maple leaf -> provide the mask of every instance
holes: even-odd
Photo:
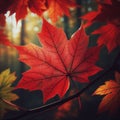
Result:
[[[15,46],[19,52],[20,56],[20,61],[24,62],[25,63],[31,67],[32,68],[24,73],[23,72],[23,76],[16,88],[22,88],[30,90],[41,90],[43,93],[43,100],[44,102],[58,94],[61,99],[63,97],[69,88],[70,84],[70,80],[79,81],[77,82],[85,83],[89,82],[88,77],[93,75],[100,71],[102,69],[98,67],[95,64],[98,59],[99,54],[100,50],[100,47],[87,48],[88,46],[88,37],[85,33],[83,28],[79,29],[72,37],[69,42],[66,36],[62,29],[59,29],[51,25],[46,21],[44,19],[41,33],[39,33],[40,41],[42,43],[42,47],[37,46],[33,44],[29,44],[25,46]]]
[[[13,0],[11,5],[9,6],[8,11],[10,11],[10,15],[14,14],[15,12],[16,16],[16,19],[17,21],[23,18],[25,18],[26,14],[27,16],[28,11],[27,10],[28,0]]]
[[[10,11],[10,15],[14,14],[15,12],[16,16],[16,19],[17,21],[21,19],[25,18],[28,13],[28,9],[34,13],[35,13],[40,16],[41,16],[41,15],[46,9],[46,8],[45,4],[46,0],[13,0],[11,1],[9,0],[10,4],[11,5],[7,5],[9,6],[4,10],[5,12]],[[9,4],[7,2],[9,1],[3,1],[2,0],[1,5],[3,4],[4,5]]]
[[[109,113],[112,114],[117,112],[117,111],[120,107],[120,73],[117,72],[115,73],[116,81],[112,80],[110,80],[106,82],[104,82],[106,83],[98,88],[97,89],[94,93],[93,95],[105,95],[100,104],[98,109],[99,113],[107,111],[111,112]]]
[[[49,16],[53,22],[56,22],[57,21],[59,17],[63,16],[65,13],[66,16],[70,16],[69,8],[72,7],[78,7],[78,5],[72,0],[49,0],[47,1],[48,3],[48,10]]]
[[[86,28],[92,25],[95,18],[100,14],[101,10],[102,9],[98,9],[98,11],[92,11],[80,17],[81,18],[86,21],[88,22],[85,22],[84,27],[85,28]]]
[[[110,52],[115,48],[118,46],[120,46],[120,27],[115,26],[117,25],[112,24],[108,24],[106,25],[101,27],[95,30],[92,34],[100,34],[100,35],[97,41],[98,45],[102,46],[100,45],[106,45],[108,49],[109,53]]]
[[[103,3],[99,4],[98,5],[98,10],[96,11],[92,11],[86,14],[81,17],[83,20],[86,20],[88,25],[92,25],[89,23],[100,22],[104,22],[113,23],[117,25],[119,23],[116,23],[116,20],[118,20],[119,22],[120,18],[119,12],[120,10],[120,2],[116,0],[113,0],[112,3],[113,4],[101,4]],[[88,27],[87,24],[86,27]]]
[[[107,24],[99,28],[92,33],[94,34],[101,34],[101,35],[98,40],[98,45],[103,45],[103,44],[107,46],[109,52],[110,52],[115,48],[120,45],[119,39],[120,39],[119,35],[120,33],[120,26],[119,28],[120,22],[120,16],[118,11],[120,10],[120,2],[116,0],[112,1],[112,4],[102,4],[102,3],[98,5],[98,9],[97,11],[93,11],[83,16],[82,15],[82,19],[89,21],[85,24],[84,28],[85,26],[85,28],[89,26],[95,22],[106,22]]]
[[[2,118],[6,111],[7,110],[18,110],[16,106],[11,103],[11,101],[14,101],[19,98],[18,97],[16,94],[12,93],[12,92],[14,88],[12,87],[11,86],[13,82],[14,82],[16,78],[15,73],[10,73],[10,71],[11,70],[7,69],[1,73],[0,76],[0,118]]]
[[[31,12],[35,13],[40,16],[41,16],[44,11],[47,10],[46,4],[46,0],[29,0],[28,2],[28,6],[31,11]]]
[[[49,14],[50,17],[53,22],[56,22],[57,21],[59,17],[63,16],[64,14],[68,16],[70,15],[69,10],[70,7],[76,7],[80,6],[78,5],[72,0],[64,0],[66,1],[62,0],[12,0],[6,1],[8,0],[3,0],[0,2],[0,6],[1,4],[2,8],[0,8],[0,13],[7,13],[5,12],[10,11],[10,15],[14,14],[15,12],[16,16],[16,19],[17,21],[21,19],[24,19],[28,13],[28,9],[32,12],[40,16],[42,15],[44,11],[48,10]]]

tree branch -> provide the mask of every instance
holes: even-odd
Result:
[[[24,111],[24,107],[23,110],[24,113],[20,115],[13,118],[4,119],[7,120],[15,120],[13,119],[17,120],[15,119],[19,120],[21,118],[26,117],[26,116],[35,114],[50,110],[52,108],[58,107],[59,106],[75,98],[79,96],[84,92],[87,90],[96,83],[100,80],[101,80],[101,78],[107,74],[112,70],[114,70],[114,66],[118,59],[120,55],[120,53],[119,53],[114,62],[112,66],[107,70],[103,70],[100,75],[93,80],[87,85],[78,92],[75,94],[66,98],[64,98],[60,100],[54,102],[47,105],[44,105],[40,107],[33,109],[29,109],[31,110]]]
[[[12,118],[4,119],[6,120],[10,120],[17,119],[17,120],[21,118],[25,117],[29,115],[38,113],[46,111],[52,108],[58,107],[59,106],[75,98],[79,96],[84,92],[87,90],[97,82],[101,79],[101,77],[105,76],[106,74],[110,72],[113,68],[112,66],[111,68],[103,72],[100,76],[95,78],[95,79],[82,89],[80,91],[73,95],[66,98],[64,98],[61,100],[56,101],[47,105],[44,105],[40,107],[33,109],[29,109],[31,110],[24,111],[24,113],[16,117]]]

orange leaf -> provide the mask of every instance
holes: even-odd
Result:
[[[72,7],[77,7],[78,5],[72,0],[48,0],[48,4],[49,8],[48,7],[49,16],[53,22],[56,22],[57,21],[59,17],[63,16],[65,13],[66,16],[70,16],[69,8]]]
[[[120,107],[120,84],[115,81],[111,80],[106,82],[105,83],[105,84],[99,87],[93,94],[94,95],[105,95],[102,100],[99,106],[98,111],[99,113],[107,111],[111,112],[109,113],[112,114],[116,112],[117,112]],[[119,76],[118,73],[117,72],[117,77],[118,77],[118,75],[120,79],[120,74],[119,72]],[[117,79],[119,78],[117,78],[115,78]]]

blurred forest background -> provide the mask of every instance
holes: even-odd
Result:
[[[35,116],[29,116],[22,119],[22,118],[19,120],[86,120],[90,119],[93,120],[112,120],[112,118],[104,114],[101,116],[95,115],[97,110],[98,105],[102,97],[98,97],[93,99],[89,98],[89,96],[85,94],[83,94],[81,100],[83,103],[82,110],[80,110],[80,105],[77,98],[72,101],[68,102],[63,106],[45,112]],[[27,17],[23,20],[19,20],[17,24],[15,20],[15,15],[9,16],[9,18],[7,13],[6,16],[7,16],[6,23],[7,21],[6,29],[6,33],[8,37],[12,42],[13,43],[17,45],[23,45],[27,44],[31,42],[35,44],[40,45],[37,33],[40,32],[42,24],[42,19],[36,15],[30,12]],[[72,34],[79,28],[83,21],[81,21],[80,16],[90,11],[94,10],[98,7],[97,6],[94,0],[77,0],[76,2],[82,6],[82,8],[75,8],[70,9],[71,16],[69,17],[64,16],[57,21],[56,24],[57,27],[62,27],[64,30],[68,38],[69,39]],[[13,86],[15,86],[18,82],[22,76],[22,73],[28,69],[29,69],[29,67],[19,61],[18,60],[19,57],[17,51],[13,48],[8,47],[1,45],[0,46],[0,72],[8,68],[10,68],[11,72],[16,72],[17,79]],[[19,96],[21,98],[14,103],[16,104],[29,109],[41,106],[43,105],[41,97],[42,97],[42,95],[40,91],[36,91],[30,92],[26,90],[17,90],[15,91]],[[14,114],[14,112],[13,111],[6,114],[5,118],[11,118],[13,117],[22,114],[19,112]],[[106,56],[107,51],[104,51],[103,57],[102,58],[105,63],[104,65],[101,61],[100,65],[104,67],[107,61],[108,66],[112,63],[108,62],[109,58],[105,59],[104,55]],[[47,20],[50,21],[46,12],[44,15]],[[94,40],[89,44],[94,45],[95,45],[95,41]],[[48,101],[48,103],[53,101],[59,98],[55,98],[52,100]],[[95,25],[92,29],[96,28],[97,28],[97,25]],[[90,29],[86,32],[90,33],[91,29]]]

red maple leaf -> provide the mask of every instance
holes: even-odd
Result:
[[[119,39],[120,39],[119,35],[120,33],[120,26],[119,28],[120,22],[120,17],[119,13],[120,9],[120,1],[114,0],[112,0],[112,4],[102,4],[102,3],[98,5],[98,11],[93,11],[81,17],[84,19],[88,21],[85,25],[84,27],[87,27],[91,25],[92,23],[97,22],[106,22],[107,24],[99,28],[92,33],[95,34],[101,34],[101,35],[98,40],[98,45],[103,45],[103,44],[107,46],[109,52],[110,52],[115,48],[120,45]]]
[[[112,114],[117,112],[117,111],[120,107],[120,73],[117,72],[115,73],[116,81],[112,80],[110,80],[106,82],[104,82],[106,83],[98,88],[97,89],[94,93],[94,95],[105,95],[100,104],[98,109],[99,113],[102,112],[109,111],[111,115]]]
[[[25,18],[26,14],[27,16],[28,10],[27,11],[28,7],[32,12],[36,13],[36,14],[41,16],[42,13],[44,13],[42,12],[46,10],[45,4],[45,0],[21,0],[17,1],[19,0],[14,0],[14,2],[9,9],[11,13],[11,14],[16,13],[16,17],[17,21],[20,19]]]
[[[101,4],[103,3],[99,4],[98,5],[98,10],[97,11],[93,11],[88,13],[81,17],[83,20],[88,20],[86,21],[91,23],[95,22],[107,22],[116,24],[115,20],[116,22],[116,20],[120,20],[120,14],[119,16],[120,6],[120,1],[115,0],[111,2],[113,3],[111,4]]]
[[[70,87],[70,80],[79,81],[77,82],[85,83],[89,82],[88,77],[93,75],[100,71],[102,69],[98,67],[95,64],[98,59],[99,54],[100,50],[100,47],[93,47],[88,49],[88,37],[85,33],[83,28],[79,29],[72,37],[70,40],[67,40],[66,36],[62,29],[59,29],[51,25],[46,21],[44,19],[41,33],[39,33],[40,41],[42,43],[42,47],[39,47],[33,44],[29,44],[25,46],[16,46],[17,50],[19,51],[20,57],[20,61],[24,62],[25,63],[31,67],[31,69],[24,73],[22,78],[19,83],[18,82],[17,88],[22,88],[31,90],[41,90],[43,93],[43,100],[44,102],[58,94],[60,98],[62,98]]]
[[[115,48],[120,45],[120,27],[115,26],[117,25],[112,24],[108,24],[106,25],[101,27],[95,30],[92,34],[100,34],[100,35],[97,41],[98,45],[102,46],[100,45],[106,45],[108,49],[109,53],[110,52]]]
[[[28,6],[31,11],[31,12],[35,13],[40,16],[41,16],[43,12],[47,9],[46,4],[46,0],[29,0],[28,2]]]
[[[45,6],[46,0],[7,0],[9,1],[5,0],[2,0],[0,3],[1,6],[0,13],[7,13],[5,12],[10,11],[10,15],[14,14],[15,12],[16,16],[16,19],[17,21],[21,19],[25,18],[26,14],[27,16],[28,10],[28,9],[34,13],[35,13],[40,16],[41,16],[41,15],[46,9],[46,4]]]
[[[49,8],[48,6],[48,12],[50,17],[53,22],[56,22],[57,21],[59,17],[63,16],[65,13],[66,16],[70,16],[69,8],[72,7],[78,7],[78,5],[73,1],[75,0],[48,0],[48,4]]]
[[[23,18],[25,18],[25,15],[26,17],[28,10],[27,12],[27,8],[28,0],[13,0],[12,3],[7,10],[10,11],[10,15],[14,14],[15,12],[16,16],[16,19],[17,21]]]

